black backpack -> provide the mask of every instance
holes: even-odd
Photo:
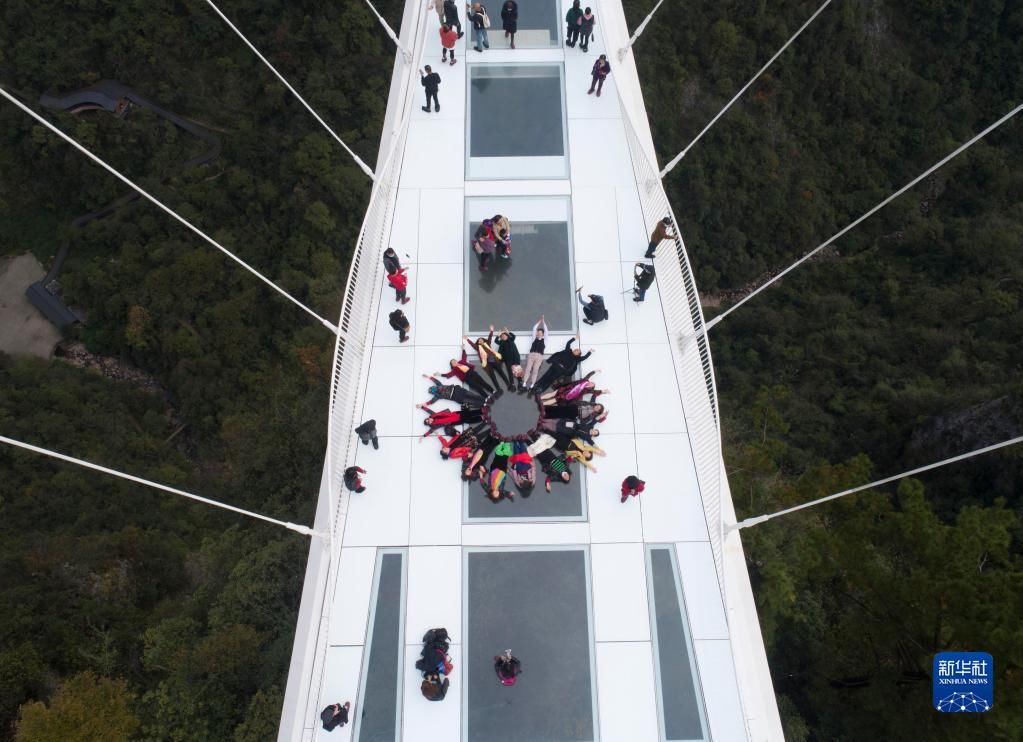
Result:
[[[598,317],[602,316],[603,320],[609,320],[609,313],[605,305],[604,298],[600,295],[590,295],[594,314]]]

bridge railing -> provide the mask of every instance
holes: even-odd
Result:
[[[318,565],[312,580],[307,577],[302,602],[309,601],[310,618],[306,623],[300,620],[296,631],[308,633],[307,637],[297,636],[290,672],[302,677],[289,677],[289,690],[278,739],[314,739],[326,669],[330,616],[335,601],[339,560],[345,532],[350,494],[343,487],[343,471],[354,462],[357,439],[354,433],[363,405],[378,307],[383,284],[382,254],[389,242],[408,128],[413,109],[413,96],[419,86],[413,61],[419,58],[427,29],[425,8],[403,23],[403,36],[412,39],[413,62],[407,62],[399,52],[391,85],[401,85],[405,91],[394,111],[389,111],[385,126],[391,142],[377,168],[366,213],[353,252],[340,315],[333,359],[329,404],[327,446],[322,491],[325,487],[328,501],[325,528],[331,535],[321,554],[311,550],[309,573]]]
[[[710,350],[705,330],[702,310],[692,271],[671,205],[663,188],[656,162],[652,162],[633,125],[626,100],[620,99],[624,124],[647,233],[651,233],[665,216],[671,217],[675,234],[670,252],[664,244],[657,250],[655,261],[657,287],[661,299],[674,359],[688,436],[690,441],[720,589],[724,597],[722,494],[722,452],[716,386]]]

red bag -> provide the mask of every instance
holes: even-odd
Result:
[[[453,668],[453,664],[450,660],[450,656],[445,656],[444,663],[444,675],[450,674]]]

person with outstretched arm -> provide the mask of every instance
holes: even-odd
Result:
[[[421,108],[424,112],[431,112],[431,98],[436,111],[439,112],[440,108],[437,96],[441,79],[438,73],[433,72],[430,65],[425,65],[425,72],[420,69],[421,83],[425,89],[426,101],[426,105]]]
[[[579,348],[573,348],[572,344],[579,338],[575,336],[567,341],[564,349],[553,354],[548,360],[548,368],[534,387],[534,393],[539,394],[546,390],[555,379],[562,377],[571,377],[582,361],[586,360],[593,353],[592,349],[583,356]]]

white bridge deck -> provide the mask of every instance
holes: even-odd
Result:
[[[335,533],[331,547],[337,570],[330,573],[318,543],[313,545],[279,738],[350,740],[355,723],[329,733],[319,730],[318,711],[331,702],[352,700],[356,718],[363,704],[364,654],[372,628],[373,579],[378,547],[407,549],[407,580],[404,596],[404,664],[399,692],[399,740],[468,740],[463,645],[467,624],[465,554],[471,547],[578,547],[588,554],[592,669],[595,680],[593,740],[656,740],[662,737],[663,712],[659,710],[657,652],[648,599],[647,544],[673,545],[679,569],[708,740],[781,739],[781,730],[738,537],[724,539],[724,598],[711,541],[721,522],[708,522],[676,359],[659,292],[660,278],[642,303],[631,302],[632,266],[642,258],[649,234],[627,136],[626,110],[649,148],[649,136],[632,58],[621,64],[615,52],[628,37],[619,3],[592,4],[599,22],[587,55],[576,48],[470,50],[471,28],[458,44],[458,64],[441,66],[436,16],[417,3],[407,4],[401,40],[418,55],[410,67],[397,62],[384,140],[400,141],[399,122],[409,121],[388,240],[410,270],[408,316],[412,326],[410,343],[400,344],[386,317],[397,306],[390,288],[376,291],[375,324],[366,343],[356,420],[376,418],[381,449],[348,443],[348,461],[334,463],[337,470],[353,462],[368,470],[364,494],[338,493],[343,533]],[[559,208],[567,212],[574,284],[605,296],[611,319],[593,327],[578,323],[582,350],[594,349],[582,372],[597,369],[610,414],[596,442],[608,453],[584,481],[585,521],[465,522],[458,463],[441,460],[435,438],[420,442],[423,415],[413,404],[427,400],[425,374],[445,370],[465,331],[466,261],[473,281],[478,275],[467,242],[467,203],[486,212],[496,203],[512,223],[558,218]],[[563,95],[568,147],[565,177],[466,180],[468,75],[473,67],[525,63],[563,66]],[[419,693],[420,674],[413,667],[425,629],[445,626],[453,636],[451,690],[443,703],[428,703]],[[442,77],[439,113],[425,113],[416,69],[431,63]],[[614,67],[600,98],[587,94],[591,64],[604,52]],[[634,472],[647,481],[646,493],[620,504],[619,483]],[[329,529],[327,474],[316,527]],[[720,517],[734,520],[722,475]],[[678,260],[670,241],[658,252],[657,265]],[[502,35],[497,3],[491,9],[493,46]],[[530,683],[528,647],[514,647],[526,667],[520,683]],[[549,339],[547,352],[560,349],[570,332]],[[528,327],[520,330],[519,348],[526,357]],[[558,496],[543,492],[542,475],[534,498]],[[501,161],[486,167],[502,173]]]

